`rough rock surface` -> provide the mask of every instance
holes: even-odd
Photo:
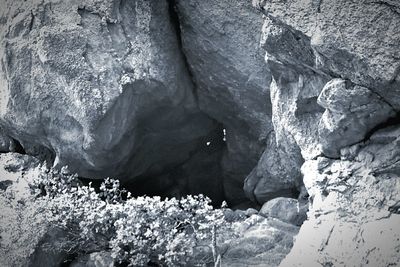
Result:
[[[297,197],[297,189],[299,189],[302,183],[299,168],[303,161],[300,156],[296,157],[296,155],[300,155],[299,151],[292,157],[288,156],[285,150],[278,148],[276,141],[276,136],[274,131],[272,131],[268,138],[267,146],[257,165],[246,178],[243,187],[247,197],[254,202],[261,205],[271,199],[280,196]]]
[[[319,135],[321,148],[325,155],[331,157],[339,157],[340,153],[340,149],[348,145],[356,143],[364,139],[367,133],[380,123],[395,115],[395,113],[389,104],[382,100],[381,97],[365,87],[354,85],[347,81],[351,88],[346,87],[346,81],[341,79],[333,79],[326,84],[322,90],[318,98],[318,104],[326,109],[319,124]]]
[[[400,66],[396,45],[400,40],[399,24],[400,20],[389,6],[365,2],[360,4],[352,3],[352,1],[320,1],[320,6],[314,1],[290,1],[283,3],[262,1],[261,5],[266,18],[263,33],[262,43],[267,53],[266,60],[272,73],[271,98],[273,109],[273,121],[279,144],[292,143],[286,135],[292,137],[301,150],[304,159],[309,159],[323,153],[331,157],[337,157],[340,148],[361,141],[370,129],[391,117],[398,108],[398,85],[396,69]],[[367,16],[368,13],[375,12],[378,7],[381,21],[371,25],[371,31],[365,32],[365,26],[369,20],[374,20],[375,16]],[[340,33],[336,32],[340,29],[344,30]],[[388,29],[386,23],[391,24]],[[337,38],[332,36],[342,36]]]
[[[398,16],[393,16],[396,10],[396,4],[378,4],[366,1],[359,4],[351,1],[289,1],[285,2],[273,1],[254,1],[265,16],[261,43],[266,52],[265,58],[272,75],[272,82],[270,87],[272,107],[272,118],[278,150],[284,152],[285,161],[293,164],[281,164],[292,168],[283,168],[277,177],[300,176],[299,171],[303,161],[322,155],[333,158],[338,158],[340,149],[364,140],[374,128],[396,115],[398,108],[398,71],[400,64],[396,45],[400,40],[399,24],[400,20]],[[245,192],[253,199],[263,199],[269,189],[268,185],[277,183],[268,166],[269,161],[268,153],[272,155],[272,150],[266,150],[258,165],[246,179]],[[378,10],[380,18],[365,15]],[[370,31],[365,32],[365,25],[371,26]],[[343,27],[342,33],[337,31]]]
[[[48,266],[54,266],[62,260],[58,255],[53,255],[36,251],[41,240],[48,232],[48,226],[44,221],[36,226],[32,232],[32,224],[35,222],[40,222],[40,215],[35,213],[36,209],[33,208],[33,196],[31,192],[29,184],[37,174],[39,164],[38,160],[30,156],[14,153],[0,154],[0,238],[0,264],[3,266],[34,266],[35,260],[42,259],[41,263]]]
[[[314,266],[318,263],[323,266],[396,266],[400,261],[400,231],[399,227],[400,219],[400,128],[396,126],[378,131],[365,143],[352,146],[341,150],[341,160],[330,159],[323,157],[307,161],[303,166],[304,182],[310,195],[312,203],[310,212],[308,214],[309,219],[304,223],[298,235],[293,249],[280,266]]]
[[[377,1],[369,0],[358,1],[354,0],[324,1],[307,0],[301,1],[292,0],[284,1],[262,1],[256,1],[263,9],[265,14],[272,19],[276,20],[301,32],[308,37],[316,55],[315,66],[337,77],[350,80],[358,85],[367,87],[379,95],[396,109],[400,109],[400,79],[399,72],[400,68],[398,44],[400,40],[400,22],[399,15],[400,5],[398,1],[392,0]]]
[[[264,62],[262,53],[259,47],[260,32],[262,25],[262,19],[259,13],[251,6],[251,2],[238,0],[230,1],[177,0],[177,10],[181,27],[181,35],[184,53],[195,82],[200,109],[223,124],[226,131],[226,140],[227,146],[222,163],[223,168],[226,179],[224,184],[227,197],[231,202],[236,203],[243,201],[244,197],[242,188],[244,179],[256,164],[265,146],[265,140],[268,134],[272,130],[271,119],[271,105],[269,99],[269,84],[271,76]]]
[[[306,212],[307,214],[308,208],[308,202],[304,201],[300,201],[292,198],[279,197],[271,200],[265,203],[262,207],[259,212],[260,215],[268,217],[276,218],[284,222],[290,223],[294,225],[301,226],[304,221],[307,217]]]
[[[98,1],[30,1],[4,1],[0,13],[0,96],[0,123],[7,133],[31,150],[46,149],[55,155],[55,166],[69,165],[72,171],[77,171],[82,177],[99,178],[111,176],[123,179],[144,174],[157,174],[167,167],[173,166],[187,160],[200,144],[204,146],[207,134],[216,127],[214,122],[198,110],[193,91],[193,86],[179,49],[175,30],[170,20],[167,1],[119,1],[115,0]]]
[[[245,220],[237,223],[237,230],[235,231],[239,233],[239,237],[232,240],[226,240],[230,241],[227,246],[221,245],[224,247],[222,259],[222,266],[232,266],[236,267],[245,266],[277,266],[290,250],[293,244],[293,239],[298,231],[298,227],[272,218],[264,218],[258,215],[253,215]]]
[[[237,211],[225,212],[226,219],[231,218],[233,221],[233,226],[230,231],[222,232],[217,232],[217,239],[218,251],[221,255],[222,266],[232,266],[236,267],[245,266],[277,266],[289,251],[293,245],[294,236],[298,233],[299,227],[281,221],[274,218],[266,218],[257,214],[253,214],[246,218],[243,211]],[[208,244],[204,246],[195,247],[195,254],[197,259],[212,259],[212,254],[211,249]]]
[[[386,266],[395,265],[399,262],[398,253],[399,247],[398,204],[400,200],[398,163],[399,159],[399,127],[387,128],[392,124],[398,124],[399,98],[399,71],[400,62],[398,46],[400,39],[398,5],[396,1],[290,1],[254,1],[265,16],[262,45],[266,52],[266,60],[273,77],[271,86],[272,118],[278,146],[286,152],[286,157],[303,158],[306,163],[297,165],[302,169],[303,180],[311,199],[311,210],[308,214],[309,219],[303,224],[292,251],[280,266]]]

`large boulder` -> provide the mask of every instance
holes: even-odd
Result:
[[[272,118],[278,151],[284,151],[283,156],[289,158],[283,162],[292,162],[291,167],[281,168],[280,177],[300,177],[300,168],[303,160],[310,160],[322,155],[332,158],[340,158],[340,149],[362,141],[369,136],[370,132],[395,116],[399,109],[399,82],[398,71],[400,67],[397,45],[400,41],[399,16],[392,16],[399,4],[346,1],[310,1],[252,1],[265,16],[261,44],[266,51],[265,59],[272,75],[272,82],[270,86],[272,109]],[[255,199],[265,199],[277,179],[268,163],[273,158],[272,150],[266,150],[258,165],[246,179],[245,192]],[[288,188],[287,179],[281,179],[283,189]]]
[[[7,134],[20,142],[29,153],[44,151],[55,155],[55,166],[69,165],[70,170],[84,177],[99,178],[110,176],[126,179],[141,175],[157,175],[164,169],[184,162],[200,146],[205,146],[205,138],[217,125],[198,110],[193,91],[193,86],[180,51],[175,30],[169,18],[167,1],[121,1],[113,0],[99,1],[95,0],[73,1],[6,1],[1,3],[0,20],[0,124]]]
[[[246,178],[244,184],[244,191],[247,197],[254,202],[261,205],[271,199],[284,196],[289,197],[297,197],[298,193],[301,189],[302,182],[300,172],[300,167],[303,162],[299,149],[297,151],[293,148],[291,149],[297,152],[290,157],[284,147],[278,147],[276,141],[276,136],[274,131],[268,136],[267,146],[258,163]]]
[[[226,239],[226,245],[222,244],[223,251],[222,262],[222,266],[226,267],[257,266],[278,266],[279,264],[289,252],[293,245],[294,239],[299,229],[298,227],[272,218],[264,218],[258,215],[252,215],[251,217],[236,223],[234,229],[236,236],[233,240]]]
[[[260,32],[263,21],[261,15],[251,6],[251,2],[243,1],[177,0],[177,9],[180,25],[183,48],[188,64],[196,85],[196,90],[200,108],[213,118],[222,123],[225,129],[227,146],[222,161],[225,180],[224,184],[226,196],[231,203],[239,203],[245,199],[242,188],[244,179],[256,164],[265,147],[265,140],[268,134],[272,130],[271,117],[271,105],[269,99],[269,84],[271,76],[264,62],[263,55],[259,46]]]
[[[369,88],[380,96],[397,110],[400,108],[400,66],[398,45],[400,40],[400,20],[399,16],[400,2],[393,0],[376,1],[366,0],[358,1],[354,0],[324,1],[305,0],[301,1],[292,0],[284,1],[274,1],[256,0],[252,2],[260,6],[267,17],[299,31],[309,38],[311,45],[316,56],[315,69],[323,70],[334,76],[349,80],[355,84]]]
[[[304,221],[307,217],[306,213],[308,210],[308,202],[304,201],[300,201],[292,198],[279,197],[271,200],[265,203],[262,207],[259,212],[260,215],[268,217],[276,218],[284,222],[291,223],[291,224],[301,226]]]
[[[382,100],[380,96],[367,88],[357,85],[351,84],[351,82],[340,79],[333,79],[325,85],[318,99],[318,104],[326,109],[321,119],[318,130],[320,139],[321,148],[326,156],[337,157],[340,155],[340,149],[349,145],[362,141],[371,130],[377,125],[396,115],[390,104]]]
[[[225,217],[230,226],[228,229],[217,229],[215,237],[216,245],[216,252],[221,255],[221,264],[223,267],[258,266],[277,266],[289,252],[293,245],[294,239],[300,227],[272,218],[266,218],[257,214],[253,214],[248,217],[244,215],[240,216],[240,213],[226,210]],[[212,245],[211,240],[206,240],[207,242],[203,244],[199,244],[194,249],[194,254],[196,261],[187,265],[202,265],[209,266],[213,261]],[[235,217],[232,213],[237,213]]]
[[[286,152],[286,156],[295,157],[300,151],[303,158],[311,158],[321,153],[318,144],[318,123],[322,116],[324,109],[316,102],[321,92],[323,87],[331,78],[329,75],[321,71],[316,71],[315,66],[316,56],[311,46],[309,38],[301,32],[289,26],[268,18],[265,19],[263,30],[262,45],[266,52],[266,62],[270,68],[273,78],[271,85],[272,117],[278,147],[282,147]]]
[[[296,197],[296,191],[300,191],[301,185],[301,175],[300,170],[304,158],[310,158],[321,153],[318,144],[318,124],[324,110],[317,102],[319,94],[326,82],[330,80],[330,76],[320,72],[313,72],[313,66],[315,56],[310,46],[309,38],[300,32],[266,17],[263,27],[261,43],[266,52],[266,61],[270,69],[273,78],[270,88],[270,96],[272,104],[272,121],[274,128],[268,139],[267,146],[257,165],[247,177],[244,186],[244,190],[249,198],[262,204],[270,199],[281,196]]]

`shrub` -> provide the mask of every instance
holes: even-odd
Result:
[[[85,253],[98,250],[110,250],[115,261],[121,263],[126,263],[130,266],[145,266],[150,262],[160,265],[174,266],[185,265],[191,260],[194,248],[198,245],[211,240],[215,228],[227,227],[228,224],[224,223],[223,211],[219,209],[213,209],[210,203],[210,199],[202,195],[190,196],[180,199],[171,198],[163,200],[159,197],[131,197],[126,191],[121,189],[118,180],[106,179],[102,184],[98,193],[91,185],[85,186],[80,183],[76,175],[70,175],[65,168],[60,171],[52,170],[43,170],[32,187],[40,200],[50,212],[48,220],[55,225],[64,229],[68,232],[68,236],[75,237],[73,251]]]

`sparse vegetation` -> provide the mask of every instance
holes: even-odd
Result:
[[[76,175],[69,175],[65,168],[60,171],[43,169],[38,179],[36,179],[32,188],[40,201],[48,212],[48,219],[51,224],[65,230],[67,237],[74,237],[70,242],[64,242],[63,249],[71,253],[88,253],[92,251],[109,250],[116,263],[126,264],[130,266],[145,266],[150,263],[162,266],[174,266],[185,265],[193,260],[195,246],[209,244],[214,252],[216,249],[216,231],[220,228],[229,226],[224,222],[223,209],[213,209],[210,199],[202,195],[194,196],[188,196],[179,200],[174,198],[164,199],[157,197],[131,197],[125,190],[121,189],[118,180],[106,179],[101,185],[98,193],[91,185],[85,186],[80,183]],[[214,259],[220,262],[222,258],[214,253]],[[68,247],[64,246],[68,243],[72,244]]]

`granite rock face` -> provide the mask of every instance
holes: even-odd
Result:
[[[299,151],[291,157],[289,157],[284,149],[278,147],[276,143],[276,136],[274,131],[272,131],[268,138],[267,145],[265,150],[256,166],[246,178],[243,187],[247,197],[254,202],[261,205],[271,199],[284,196],[297,198],[296,195],[302,184],[300,172],[300,167],[303,161]]]
[[[321,154],[337,158],[340,148],[359,142],[372,128],[393,116],[398,109],[399,86],[397,74],[400,64],[396,45],[400,41],[399,20],[398,16],[394,16],[396,5],[391,6],[367,1],[357,3],[350,1],[290,1],[286,3],[261,1],[260,6],[266,18],[263,30],[262,44],[266,51],[266,59],[273,76],[271,88],[271,99],[273,107],[273,119],[278,143],[291,143],[284,135],[290,135],[301,150],[303,158],[309,159]],[[366,24],[371,26],[370,31],[365,31]],[[375,20],[379,14],[379,23]],[[338,34],[339,29],[344,30]]]
[[[400,41],[398,6],[397,1],[253,1],[265,16],[261,45],[266,51],[266,60],[273,77],[271,85],[272,118],[278,147],[286,151],[285,155],[294,159],[302,159],[297,166],[301,171],[302,180],[310,196],[310,209],[307,220],[302,226],[293,248],[280,266],[388,266],[398,264],[399,232],[398,223],[399,181],[398,162],[400,154],[398,121],[399,103],[399,82],[398,71],[400,64],[398,45]]]
[[[92,1],[67,2],[35,1],[28,3],[9,1],[4,2],[1,15],[0,74],[0,125],[7,136],[18,141],[24,151],[58,167],[68,165],[70,170],[86,178],[118,177],[136,188],[138,193],[158,193],[177,196],[184,194],[203,192],[218,200],[225,198],[233,205],[249,202],[243,190],[243,184],[246,177],[257,172],[254,168],[262,155],[257,176],[251,175],[245,189],[246,195],[260,204],[282,192],[296,191],[301,183],[300,174],[301,157],[288,157],[274,140],[270,94],[271,73],[264,61],[264,53],[259,45],[263,20],[260,13],[249,2],[237,1],[152,1]],[[278,155],[282,159],[278,162],[270,160]],[[260,170],[271,167],[267,174]],[[197,184],[208,185],[199,190]]]
[[[349,147],[341,150],[341,159],[337,160],[319,157],[314,160],[306,161],[302,168],[304,176],[304,182],[309,192],[312,205],[307,220],[303,225],[297,237],[293,249],[281,264],[281,266],[313,266],[317,263],[322,265],[341,266],[396,266],[400,260],[399,254],[400,222],[400,128],[396,126],[381,130],[372,135],[367,142]]]
[[[396,116],[399,109],[397,102],[400,87],[397,80],[398,69],[400,64],[396,47],[400,40],[400,33],[397,26],[400,22],[399,16],[392,16],[396,11],[396,5],[374,3],[366,1],[360,3],[315,1],[253,1],[255,6],[265,15],[261,44],[266,52],[265,59],[272,76],[272,82],[270,86],[272,109],[272,120],[276,137],[276,145],[288,162],[277,177],[301,177],[300,170],[303,161],[322,155],[332,158],[339,158],[341,148],[363,141],[375,128]],[[258,165],[247,178],[244,189],[252,199],[263,198],[264,192],[268,192],[268,184],[277,185],[272,175],[265,170],[271,170],[264,155]],[[378,16],[366,16],[375,12],[380,14],[379,23],[372,24],[372,20]],[[365,33],[365,25],[371,26],[371,30]],[[266,153],[272,154],[271,149],[266,149]],[[338,30],[342,27],[343,31],[339,35]],[[281,179],[282,184],[287,180]]]
[[[270,72],[264,62],[263,54],[259,46],[261,28],[263,21],[259,13],[251,6],[251,2],[238,0],[230,1],[220,1],[178,0],[176,10],[179,16],[183,49],[196,86],[200,109],[223,124],[226,131],[226,147],[222,162],[225,179],[224,185],[227,198],[235,203],[243,201],[243,180],[256,164],[265,147],[266,138],[272,129],[271,118],[271,104],[269,100],[269,85],[271,78]]]
[[[322,150],[325,155],[331,157],[338,157],[340,154],[340,149],[349,145],[362,141],[368,132],[372,130],[375,126],[391,117],[395,116],[395,113],[391,106],[387,103],[378,95],[372,91],[364,87],[356,85],[352,85],[351,82],[347,81],[351,88],[346,87],[346,81],[341,79],[333,79],[326,84],[323,89],[318,98],[318,104],[326,109],[322,116],[318,129]]]
[[[332,1],[310,0],[271,0],[235,1],[185,0],[155,1],[146,0],[18,1],[5,0],[0,12],[0,152],[14,151],[36,156],[57,166],[69,165],[71,170],[89,178],[117,177],[133,184],[137,194],[149,194],[179,197],[187,193],[204,193],[220,201],[227,199],[230,205],[247,208],[250,201],[262,210],[230,211],[225,214],[233,222],[237,220],[238,239],[230,233],[220,233],[225,239],[223,264],[230,266],[275,266],[288,254],[280,266],[391,266],[399,263],[400,217],[400,3],[395,0],[344,0]],[[7,169],[0,181],[0,192],[16,191],[18,182],[24,188],[7,211],[11,219],[18,220],[13,208],[28,194],[23,179],[16,182],[14,171],[21,174],[31,167],[20,162],[24,156],[15,156],[16,165],[3,161],[7,156],[1,155],[0,162]],[[84,255],[76,264],[92,264],[107,259],[109,255]],[[33,258],[14,259],[21,262],[46,260],[45,253],[39,249]],[[63,233],[44,230],[41,240],[56,239]],[[303,224],[290,253],[294,236]],[[211,255],[212,251],[199,252],[200,256]],[[54,255],[56,263],[64,255]],[[0,200],[8,203],[2,192]]]
[[[355,84],[366,87],[378,94],[396,109],[400,107],[399,95],[400,79],[399,72],[400,68],[398,43],[400,39],[400,23],[399,16],[400,4],[394,0],[376,1],[367,0],[357,1],[338,0],[340,1],[289,0],[284,2],[280,1],[254,1],[256,5],[260,6],[268,17],[300,31],[308,37],[317,59],[315,64],[317,68],[342,79],[350,80]]]
[[[190,154],[203,144],[207,134],[216,128],[216,123],[198,110],[193,91],[193,86],[179,48],[175,30],[170,20],[167,1],[89,1],[32,1],[28,3],[21,1],[5,1],[2,5],[0,17],[0,56],[1,60],[0,75],[0,123],[10,136],[20,141],[26,150],[38,151],[43,150],[55,155],[55,166],[69,165],[71,170],[78,172],[82,177],[99,178],[111,176],[123,179],[140,175],[158,174],[165,168],[179,164],[188,159]]]

